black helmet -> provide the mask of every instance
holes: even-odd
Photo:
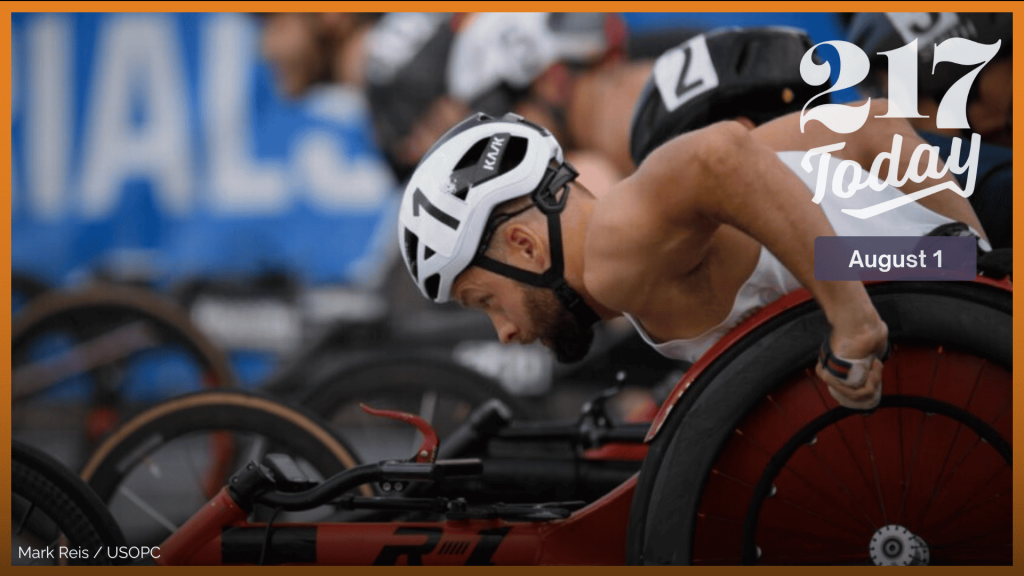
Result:
[[[374,26],[367,39],[366,71],[367,93],[378,144],[400,181],[412,173],[415,165],[405,165],[396,158],[394,151],[400,140],[410,133],[418,120],[428,110],[435,100],[447,93],[445,73],[453,38],[451,15],[431,13],[393,13],[385,16]]]
[[[812,44],[807,34],[800,29],[780,27],[749,28],[729,28],[695,36],[659,57],[653,71],[636,104],[631,127],[630,154],[638,166],[651,151],[675,136],[723,120],[744,116],[759,124],[802,108],[821,89],[805,83],[800,74],[800,60]],[[815,105],[827,99],[818,98]]]
[[[533,82],[554,64],[564,64],[573,68],[587,68],[611,55],[624,52],[626,32],[622,17],[613,13],[520,13],[480,13],[459,30],[454,41],[447,74],[450,93],[476,110],[498,115],[508,112],[526,93]]]
[[[367,42],[367,90],[378,143],[399,179],[409,176],[415,167],[401,163],[394,153],[395,147],[440,97],[449,95],[476,111],[499,117],[510,111],[539,76],[555,63],[585,68],[624,48],[625,26],[620,16],[613,14],[539,13],[479,14],[467,22],[449,14],[398,13],[385,16],[374,28]]]
[[[963,74],[962,68],[952,63],[939,63],[932,73],[934,47],[949,38],[959,37],[990,45],[1002,40],[998,55],[1008,55],[1012,53],[1012,13],[859,13],[852,16],[847,36],[849,41],[860,47],[868,55],[873,73],[862,83],[876,94],[882,94],[878,82],[879,72],[887,69],[888,58],[878,53],[899,48],[918,39],[918,94],[937,98],[945,93]]]

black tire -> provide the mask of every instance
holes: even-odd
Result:
[[[149,409],[123,424],[106,438],[83,469],[81,475],[122,524],[126,532],[147,542],[158,542],[173,530],[166,524],[160,525],[161,517],[178,526],[222,487],[230,475],[252,458],[272,451],[291,455],[312,480],[321,480],[358,464],[350,448],[309,411],[249,392],[223,390],[198,392],[168,400]],[[215,446],[212,455],[200,454],[198,465],[193,451],[182,457],[179,453],[204,434],[212,434]],[[258,454],[236,448],[244,442],[236,435],[249,435],[258,438],[252,444],[262,446]],[[140,509],[158,521],[137,530],[129,530],[127,523],[145,520]],[[227,433],[232,434],[226,448],[222,441]],[[372,490],[364,485],[363,494],[372,496]],[[181,471],[192,473],[195,477],[182,477]],[[189,465],[186,469],[180,466],[182,459]],[[167,465],[171,475],[159,468]],[[199,444],[203,448],[211,447],[211,443]],[[147,496],[158,503],[142,500]]]
[[[810,302],[784,312],[751,332],[720,356],[690,385],[652,444],[641,471],[630,518],[626,561],[635,564],[690,564],[693,560],[698,524],[708,522],[701,506],[714,467],[723,465],[724,449],[738,433],[738,427],[756,407],[786,393],[792,381],[813,368],[817,351],[829,328],[818,305]],[[898,357],[900,346],[936,349],[940,354],[947,350],[1001,370],[999,394],[1008,413],[1012,365],[1012,295],[1009,291],[978,283],[910,282],[874,285],[867,288],[876,307],[888,325],[895,352],[887,367]],[[748,541],[758,519],[759,510],[774,487],[769,477],[767,486],[753,486],[745,501],[733,502],[744,540],[729,543],[732,561],[757,562],[761,552]],[[1006,457],[1004,465],[1010,467],[1008,420],[1001,421],[1002,433],[985,438],[983,421],[978,427],[979,440],[990,444],[1003,442],[999,453]],[[908,402],[887,384],[882,409]],[[974,418],[969,399],[966,406],[954,407],[963,414],[961,423]],[[787,464],[778,451],[769,465]],[[850,417],[836,409],[819,416]],[[799,435],[784,431],[791,442]],[[879,408],[870,418],[887,412]]]
[[[432,393],[435,418],[429,418],[442,443],[476,408],[495,397],[512,409],[514,420],[524,419],[526,415],[520,404],[496,382],[481,374],[443,357],[424,354],[376,354],[355,364],[348,364],[320,376],[301,403],[323,417],[331,428],[354,446],[363,461],[370,462],[388,459],[405,459],[412,456],[420,437],[412,426],[393,420],[369,416],[358,410],[359,402],[378,409],[400,410],[424,416],[420,408]],[[398,442],[384,442],[388,437]]]
[[[193,325],[187,313],[172,303],[149,291],[123,286],[97,286],[78,292],[52,292],[41,296],[14,318],[12,329],[12,428],[15,437],[44,449],[72,468],[78,468],[103,434],[111,428],[120,414],[130,414],[139,407],[126,405],[120,387],[124,363],[154,347],[170,346],[180,350],[201,370],[201,382],[180,382],[184,388],[235,387],[236,379],[226,355]],[[113,341],[125,351],[83,371],[78,362],[89,357],[82,348],[76,354],[65,350],[41,360],[32,356],[35,345],[56,335],[76,346],[84,342],[95,343],[113,334],[123,334]],[[43,396],[45,392],[68,382],[90,386],[79,390],[92,396],[84,402],[57,401]],[[53,366],[67,365],[57,377],[48,372]],[[77,375],[90,375],[85,381],[76,381]]]
[[[113,561],[106,552],[106,547],[124,546],[124,537],[116,522],[100,500],[83,481],[50,456],[30,446],[14,441],[12,445],[12,543],[11,560],[14,565],[33,563],[31,557],[23,557],[19,552],[21,538],[25,539],[26,548],[34,543],[37,550],[43,545],[55,556],[53,563],[112,565]],[[70,549],[88,551],[88,558],[60,558],[58,546],[65,546]]]

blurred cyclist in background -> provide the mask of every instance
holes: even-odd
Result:
[[[871,96],[882,96],[888,93],[888,57],[881,53],[896,49],[918,39],[918,112],[923,118],[908,118],[917,130],[952,137],[963,135],[959,129],[937,128],[935,120],[942,97],[955,83],[977,66],[966,66],[945,62],[933,63],[934,46],[951,37],[965,38],[983,44],[1002,43],[995,58],[983,66],[971,85],[966,111],[971,131],[979,133],[986,142],[1012,148],[1012,13],[859,13],[852,17],[847,35],[851,42],[858,45],[867,55],[871,63],[870,74],[861,85]]]
[[[499,115],[512,110],[537,123],[548,125],[566,144],[576,162],[590,167],[590,186],[602,190],[633,168],[627,152],[630,109],[650,70],[650,62],[633,63],[626,60],[626,30],[620,16],[613,14],[488,13],[484,14],[388,14],[374,30],[369,44],[367,68],[368,93],[381,146],[399,177],[406,178],[432,143],[473,109]]]
[[[320,83],[337,83],[362,87],[364,80],[365,40],[367,34],[380,15],[372,13],[269,13],[262,15],[264,19],[261,41],[261,52],[273,69],[278,86],[282,93],[289,98],[299,98],[313,85]]]
[[[812,46],[811,38],[803,30],[785,27],[741,28],[721,28],[696,36],[665,52],[658,58],[634,108],[629,143],[631,159],[637,166],[656,148],[676,136],[724,120],[734,120],[751,129],[788,113],[798,111],[820,91],[820,87],[808,85],[801,77],[799,67],[801,58]],[[815,100],[814,106],[828,101],[826,97]]]
[[[871,96],[885,96],[888,92],[888,58],[882,52],[897,49],[918,38],[918,113],[925,117],[907,119],[929,143],[940,148],[943,159],[949,156],[953,136],[969,141],[971,132],[978,133],[982,138],[975,191],[969,199],[987,231],[993,248],[1012,247],[1012,13],[860,13],[851,15],[847,37],[867,54],[871,63],[870,74],[860,85]],[[937,128],[936,117],[940,101],[953,84],[977,67],[944,62],[933,65],[934,46],[953,36],[985,44],[1001,43],[997,56],[982,67],[976,78],[972,79],[966,109],[970,130]]]
[[[317,83],[338,82],[360,85],[365,82],[380,146],[399,179],[405,179],[428,148],[442,133],[474,109],[499,115],[512,110],[535,122],[548,126],[565,144],[572,159],[584,170],[591,189],[601,191],[634,169],[628,143],[632,106],[651,71],[652,58],[698,32],[696,28],[675,27],[630,37],[619,14],[537,13],[483,14],[395,13],[382,16],[350,14],[268,14],[262,37],[263,53],[274,69],[283,93],[296,98]]]

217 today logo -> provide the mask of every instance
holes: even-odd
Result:
[[[967,161],[960,165],[962,140],[954,137],[948,162],[940,169],[939,148],[925,144],[919,145],[913,153],[906,172],[901,179],[897,172],[903,137],[895,134],[891,153],[878,154],[865,180],[859,180],[860,166],[851,160],[842,161],[835,171],[831,184],[832,193],[841,198],[849,198],[867,186],[878,192],[888,185],[899,187],[909,180],[921,182],[928,178],[941,178],[949,170],[956,174],[968,173],[964,190],[950,181],[862,209],[842,209],[844,213],[863,219],[872,217],[944,190],[951,190],[967,199],[974,191],[981,135],[973,132]],[[855,86],[868,76],[870,65],[867,55],[856,45],[842,41],[827,41],[815,45],[804,54],[800,64],[800,73],[805,82],[813,86],[824,84],[830,77],[831,69],[828,63],[815,63],[812,56],[819,46],[830,45],[837,51],[840,59],[839,77],[832,87],[809,100],[801,112],[801,131],[809,120],[818,120],[835,133],[850,134],[863,126],[870,112],[870,99],[861,105],[823,104],[811,109],[806,108],[815,100],[831,92]],[[1001,45],[1001,40],[993,44],[983,44],[963,38],[951,37],[933,45],[932,70],[941,62],[975,66],[949,88],[940,101],[936,117],[937,128],[970,129],[966,111],[969,91],[980,70],[995,57]],[[925,118],[918,111],[918,43],[921,37],[917,37],[900,48],[878,53],[888,58],[888,111],[877,118]],[[812,170],[811,158],[821,155],[813,202],[821,203],[827,186],[827,166],[831,153],[844,148],[845,141],[808,150],[800,165],[809,174]],[[910,15],[890,15],[891,20],[907,37],[915,31]],[[884,181],[879,179],[881,163],[889,159],[889,170]],[[843,182],[849,169],[854,175],[849,186],[843,190]],[[925,155],[927,168],[920,174],[917,169]],[[924,41],[935,41],[936,37],[932,35]],[[936,14],[940,19],[946,15]]]

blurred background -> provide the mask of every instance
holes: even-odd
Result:
[[[619,419],[647,419],[687,366],[658,357],[621,323],[602,328],[591,356],[577,365],[559,366],[542,346],[502,347],[485,317],[425,302],[409,279],[397,251],[395,220],[403,181],[432,142],[473,109],[501,115],[511,109],[553,130],[582,174],[581,181],[597,194],[632,171],[639,159],[629,139],[634,107],[658,57],[696,34],[726,27],[789,27],[796,32],[769,32],[754,41],[740,33],[715,41],[715,66],[729,65],[739,80],[771,68],[773,100],[756,99],[767,110],[714,109],[685,129],[723,118],[747,117],[752,125],[800,107],[823,88],[807,86],[795,73],[797,60],[811,44],[850,37],[873,52],[887,48],[877,38],[903,43],[892,24],[860,26],[851,14],[517,14],[238,14],[15,14],[13,18],[12,147],[12,266],[15,435],[49,437],[57,423],[68,428],[41,442],[76,467],[112,427],[145,404],[210,386],[235,385],[307,401],[337,384],[347,368],[419,354],[479,376],[534,418],[574,417],[585,400],[608,385],[625,389],[610,403]],[[861,86],[829,94],[834,103],[885,92],[872,77]],[[840,68],[833,48],[818,49],[835,79]],[[955,15],[934,15],[923,22],[934,27],[957,25]],[[432,413],[437,396],[417,397],[413,411]],[[1009,228],[1007,186],[1004,201],[989,207]],[[996,138],[1009,129],[1008,107],[993,122]],[[769,47],[798,39],[783,61]],[[1009,169],[1009,151],[995,162]],[[68,433],[84,443],[72,447]]]
[[[200,281],[231,281],[238,285],[285,287],[288,293],[312,292],[305,313],[323,316],[378,313],[389,267],[394,263],[394,219],[400,187],[375,143],[369,107],[358,80],[332,81],[329,73],[298,81],[275,71],[265,54],[279,49],[266,34],[274,16],[246,14],[15,14],[13,21],[13,82],[12,271],[19,277],[53,288],[77,286],[98,278],[144,285],[168,294]],[[192,317],[219,342],[234,350],[231,360],[243,383],[254,384],[267,376],[283,355],[301,344],[304,324],[296,303],[263,301],[263,307],[197,306]],[[698,30],[724,25],[789,25],[806,29],[815,42],[841,37],[840,21],[836,14],[622,14],[630,37],[651,36],[657,53]],[[358,288],[372,296],[348,298],[335,287]],[[28,295],[15,289],[15,309]],[[284,69],[288,59],[274,54]],[[253,334],[254,324],[267,334]]]
[[[118,424],[159,402],[213,387],[241,388],[301,406],[344,440],[357,460],[408,458],[420,441],[410,426],[365,416],[358,403],[416,413],[434,426],[444,442],[498,398],[506,408],[487,415],[538,425],[540,440],[526,452],[487,447],[489,457],[509,459],[507,480],[488,488],[507,502],[520,498],[596,499],[637,471],[647,449],[595,459],[602,475],[578,476],[588,434],[633,425],[638,445],[658,407],[690,365],[660,357],[623,321],[600,325],[592,352],[582,362],[560,366],[543,346],[501,346],[486,316],[425,301],[411,281],[397,249],[396,218],[404,181],[436,138],[475,109],[498,115],[513,111],[553,131],[595,195],[631,173],[647,153],[670,136],[734,118],[751,127],[797,109],[826,89],[801,80],[799,59],[814,43],[848,39],[873,55],[905,45],[909,32],[936,41],[953,33],[1010,49],[1010,16],[737,13],[653,14],[22,14],[12,17],[12,432],[85,476],[134,542],[159,542],[211,496],[240,464],[274,450],[292,453],[312,479],[325,477],[341,466],[269,423],[266,412],[255,419],[230,403],[213,406],[237,421],[229,443],[203,406],[127,435],[111,434]],[[985,139],[973,204],[995,247],[1008,247],[1012,236],[1011,59],[1004,55],[985,66],[969,97],[970,126]],[[661,86],[651,89],[662,65],[678,94],[691,59],[670,58],[699,33],[707,33],[708,57],[718,88],[668,106]],[[872,75],[857,86],[827,94],[836,103],[887,94],[885,60],[872,56]],[[963,72],[946,68],[940,84],[921,84],[919,105],[925,113]],[[951,138],[965,136],[916,121],[915,128],[948,156]],[[833,47],[818,49],[835,83],[840,67]],[[569,476],[553,474],[552,462],[566,463]],[[96,449],[106,439],[121,444],[104,454]],[[568,442],[552,448],[551,434]]]

